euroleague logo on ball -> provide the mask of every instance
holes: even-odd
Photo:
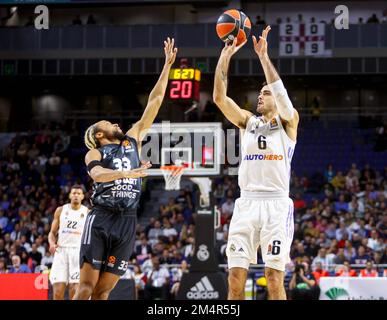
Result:
[[[251,28],[251,22],[249,18],[241,11],[235,9],[231,9],[226,11],[219,17],[217,21],[216,30],[217,34],[222,41],[232,41],[237,37],[237,45],[244,42],[248,38],[250,34]]]

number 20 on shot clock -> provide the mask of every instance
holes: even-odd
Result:
[[[169,98],[173,100],[188,101],[186,102],[195,101],[199,101],[200,89],[201,71],[197,69],[193,68],[175,68],[170,70],[169,79]]]

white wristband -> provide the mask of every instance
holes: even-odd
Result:
[[[281,79],[278,80],[268,85],[269,88],[274,97],[279,115],[280,115],[280,117],[287,121],[291,120],[293,118],[294,114],[294,109],[292,104],[288,96],[286,88],[285,88]]]

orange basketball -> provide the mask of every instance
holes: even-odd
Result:
[[[219,38],[225,42],[229,41],[233,41],[236,36],[238,45],[243,42],[249,37],[251,29],[251,22],[249,18],[241,11],[235,9],[231,9],[226,11],[218,18],[216,27],[216,31]]]

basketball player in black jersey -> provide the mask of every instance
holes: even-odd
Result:
[[[148,103],[140,120],[136,123],[124,134],[117,124],[113,124],[108,121],[100,121],[88,128],[85,134],[85,144],[91,150],[86,154],[85,161],[89,174],[94,181],[93,192],[91,197],[92,209],[87,218],[82,236],[80,255],[80,283],[74,299],[79,300],[85,299],[106,300],[121,276],[126,272],[135,241],[136,211],[141,193],[141,178],[146,176],[146,170],[150,167],[149,163],[141,163],[139,157],[139,148],[142,140],[156,117],[163,100],[167,86],[169,71],[176,58],[177,50],[174,46],[174,40],[169,38],[164,42],[165,64],[158,81],[149,96]]]

